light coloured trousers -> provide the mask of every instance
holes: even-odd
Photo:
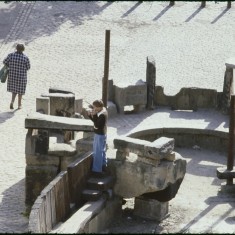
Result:
[[[105,166],[107,165],[106,152],[106,135],[102,135],[94,134],[93,149],[93,162],[92,171],[97,172],[102,172],[102,166],[105,165]]]

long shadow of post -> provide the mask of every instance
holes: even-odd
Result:
[[[219,193],[217,196],[214,196],[210,197],[204,201],[208,204],[208,207],[200,213],[194,218],[185,226],[180,230],[180,233],[188,233],[191,227],[204,217],[217,206],[220,204],[229,203],[222,198],[221,197]],[[232,207],[223,214],[215,221],[210,225],[210,228],[203,232],[206,233],[211,233],[213,228],[218,225],[218,223],[224,220],[226,221],[228,217],[229,214],[234,210],[235,204],[235,200],[233,199],[231,203],[231,200],[228,200],[230,205]],[[231,223],[234,224],[235,222]]]
[[[121,18],[127,17],[130,13],[134,11],[141,3],[142,5],[142,2],[137,2],[134,6],[130,8],[127,12],[123,14]]]
[[[172,6],[170,5],[166,6],[153,20],[154,21],[156,21],[164,15]]]
[[[222,13],[215,18],[211,23],[212,24],[216,23],[229,9],[230,11],[230,8],[225,8],[227,9],[224,9]]]
[[[185,22],[188,22],[198,14],[204,7],[200,6],[194,13],[185,20]]]

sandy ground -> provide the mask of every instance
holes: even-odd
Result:
[[[36,97],[48,92],[49,87],[60,87],[74,91],[77,98],[82,98],[88,102],[101,97],[101,84],[104,68],[104,52],[105,30],[111,29],[110,60],[110,68],[109,79],[113,80],[115,84],[121,82],[132,84],[140,79],[145,80],[146,72],[146,58],[151,55],[155,58],[157,71],[156,85],[162,85],[166,94],[175,94],[183,87],[198,87],[214,89],[222,92],[225,67],[225,60],[235,55],[234,38],[235,11],[233,6],[230,10],[226,10],[226,2],[207,2],[206,9],[200,9],[200,2],[177,2],[174,7],[169,7],[167,2],[146,2],[116,1],[112,2],[94,1],[89,2],[63,1],[11,1],[6,3],[0,1],[0,62],[4,59],[8,53],[12,52],[17,42],[23,42],[26,46],[26,53],[30,58],[32,67],[28,74],[29,78],[26,93],[23,100],[23,109],[11,111],[9,107],[11,94],[6,92],[6,84],[1,84],[0,89],[1,96],[0,103],[0,134],[1,142],[0,151],[1,163],[0,168],[2,175],[0,182],[0,232],[27,232],[27,218],[23,216],[25,210],[24,201],[25,160],[24,150],[26,130],[24,128],[25,117],[36,108]],[[197,225],[201,223],[197,232],[206,231],[223,231],[230,232],[234,226],[234,207],[230,196],[222,203],[221,195],[217,195],[220,181],[216,180],[215,174],[216,164],[225,164],[219,153],[197,152],[201,154],[195,155],[195,150],[179,150],[189,160],[189,165],[185,179],[176,198],[171,201],[170,206],[171,216],[159,225],[141,220],[135,220],[131,215],[131,210],[127,210],[128,217],[125,221],[126,225],[122,232],[132,228],[131,232],[143,232],[149,228],[148,232],[171,231],[196,231]],[[228,130],[227,117],[221,117],[219,113],[210,118],[206,111],[204,118],[199,118],[200,112],[193,115],[168,111],[159,114],[160,110],[154,110],[164,119],[169,118],[174,125],[180,121],[180,125],[198,125],[202,124],[207,128]],[[150,117],[154,113],[146,113],[145,117],[124,117],[119,123],[117,118],[110,122],[109,131],[115,135],[126,133],[129,123],[136,127],[144,123],[161,126],[155,119]],[[202,157],[208,159],[209,164],[202,165],[194,159]],[[112,227],[116,232],[119,228]],[[202,227],[207,224],[207,228]]]
[[[134,199],[127,199],[127,203],[123,207],[123,215],[121,219],[116,221],[104,232],[113,233],[206,233],[234,233],[235,217],[235,212],[234,208],[235,204],[234,195],[235,197],[235,191],[232,193],[226,193],[225,191],[221,191],[221,181],[215,177],[217,167],[224,165],[224,161],[226,161],[226,157],[221,153],[205,150],[201,150],[189,148],[179,148],[175,150],[187,159],[187,172],[176,197],[169,202],[169,216],[159,223],[153,221],[142,219],[133,215]]]

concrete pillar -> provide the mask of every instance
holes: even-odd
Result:
[[[167,202],[160,202],[156,200],[152,199],[148,199],[142,196],[135,198],[134,215],[144,218],[152,220],[155,220],[159,222],[165,218],[168,214],[169,203]]]
[[[51,93],[49,94],[50,104],[50,115],[60,116],[64,116],[69,117],[75,114],[75,98],[74,94],[69,94],[55,93]]]
[[[50,113],[49,114],[50,106],[49,97],[39,97],[37,98],[36,99],[36,112],[38,112],[49,115]]]
[[[81,114],[82,113],[83,105],[83,99],[76,99],[75,102],[75,113],[77,113]]]

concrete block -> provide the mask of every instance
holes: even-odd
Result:
[[[49,97],[40,97],[36,98],[36,112],[38,112],[49,115],[50,113],[50,104]]]
[[[115,94],[114,101],[117,106],[118,112],[120,113],[124,113],[124,106],[133,105],[146,105],[147,103],[147,87],[146,83],[140,80],[134,85],[121,84],[115,85]]]
[[[54,166],[26,166],[26,172],[25,170],[26,175],[25,180],[25,189],[26,197],[25,201],[27,205],[33,205],[33,204],[36,199],[40,194],[44,187],[46,187],[56,176],[58,172],[58,167]]]
[[[87,233],[97,233],[101,232],[107,228],[111,222],[120,217],[122,212],[121,207],[122,206],[121,201],[119,198],[113,198],[115,199],[106,202],[106,205],[102,211],[95,217],[90,221],[89,222],[87,227],[86,225],[84,232]]]
[[[75,102],[75,113],[77,113],[81,114],[82,113],[83,105],[83,99],[76,99]]]
[[[235,57],[230,57],[232,58],[227,59],[225,62],[226,67],[231,68],[233,68],[234,70],[235,66]]]
[[[60,162],[59,158],[58,156],[44,155],[40,154],[34,155],[26,154],[26,162],[27,166],[54,166],[58,167]]]
[[[50,115],[60,116],[64,116],[69,117],[75,114],[75,98],[74,94],[67,94],[55,93],[51,93],[49,97],[50,101]]]
[[[117,115],[117,110],[116,106],[113,102],[109,101],[107,102],[107,106],[108,116],[109,118],[114,117]]]
[[[77,140],[76,145],[76,149],[79,154],[82,154],[93,150],[93,141],[91,140],[83,139],[79,139],[81,140]]]
[[[163,220],[168,214],[169,203],[167,202],[160,202],[156,200],[152,199],[147,199],[143,197],[137,197],[136,199],[135,197],[134,215],[147,219],[159,221]]]

